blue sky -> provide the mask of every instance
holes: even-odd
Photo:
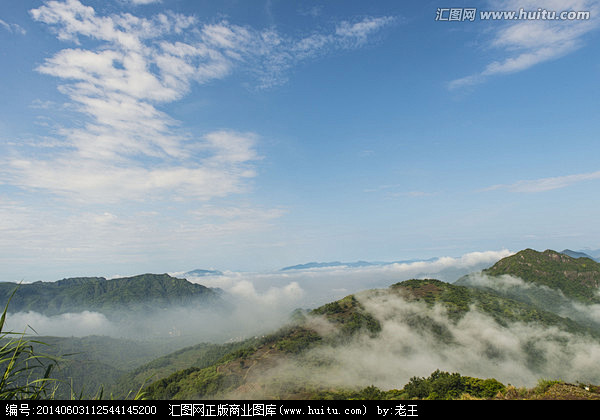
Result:
[[[249,1],[122,0],[14,1],[0,0],[0,281],[51,280],[71,276],[183,271],[202,267],[226,270],[270,270],[309,261],[396,260],[460,255],[477,251],[600,248],[600,161],[599,125],[600,71],[598,1],[531,1],[477,2],[478,10],[590,11],[590,20],[507,20],[435,21],[438,7],[467,8],[471,3],[414,1]]]

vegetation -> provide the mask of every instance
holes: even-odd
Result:
[[[149,378],[153,382],[157,382],[169,377],[178,372],[187,370],[189,372],[202,369],[210,366],[218,362],[226,356],[230,359],[237,357],[242,357],[257,345],[255,344],[260,342],[260,338],[252,338],[247,340],[238,342],[221,344],[205,343],[187,347],[157,358],[149,362],[135,368],[120,377],[112,388],[117,395],[125,395],[132,387],[135,388],[145,385]]]
[[[345,338],[350,337],[360,331],[366,331],[372,336],[376,335],[381,329],[379,322],[370,314],[366,312],[363,306],[358,301],[354,295],[350,295],[342,299],[324,305],[309,312],[313,316],[323,315],[326,319],[339,327],[339,334],[338,338]]]
[[[437,370],[427,378],[421,377],[414,377],[401,389],[395,389],[384,391],[374,386],[370,386],[356,391],[348,390],[331,390],[316,392],[309,396],[309,399],[330,400],[452,400],[458,399],[515,400],[600,400],[600,387],[589,384],[570,384],[560,380],[540,379],[537,385],[532,388],[517,388],[511,385],[505,385],[495,379],[484,379],[462,376],[458,373],[450,373]]]
[[[509,274],[520,278],[527,282],[547,286],[555,290],[559,290],[567,297],[583,303],[600,303],[600,296],[598,292],[600,285],[600,263],[588,258],[576,258],[551,250],[540,252],[530,249],[526,249],[499,261],[494,266],[482,272],[491,276],[499,276],[505,274]]]
[[[33,343],[33,352],[38,353],[44,352],[52,357],[59,359],[60,363],[53,369],[52,375],[56,380],[55,397],[59,399],[69,399],[73,395],[95,395],[102,392],[107,395],[112,395],[118,398],[126,395],[133,389],[137,389],[150,378],[155,381],[159,376],[152,371],[139,372],[134,379],[127,374],[144,364],[154,361],[157,357],[174,352],[180,347],[180,342],[175,339],[158,339],[145,341],[114,338],[103,336],[87,336],[85,337],[40,337],[37,341],[43,341],[45,345]],[[188,360],[183,357],[176,370],[186,368]]]
[[[204,367],[194,366],[161,379],[148,386],[145,391],[150,398],[163,399],[182,399],[221,396],[238,388],[244,384],[250,372],[257,370],[258,366],[271,365],[288,357],[295,357],[320,344],[341,345],[354,335],[363,331],[369,334],[376,334],[381,328],[379,324],[371,315],[367,313],[354,296],[349,296],[341,300],[324,305],[305,314],[297,311],[294,315],[294,322],[273,333],[257,339],[246,340],[239,348],[226,354],[212,365]],[[314,317],[323,317],[336,327],[331,335],[322,336],[310,326],[310,320]],[[297,385],[280,384],[281,392],[295,392]],[[303,394],[307,391],[302,389]]]
[[[222,398],[233,396],[271,398],[324,399],[600,399],[600,390],[594,385],[570,384],[556,379],[542,379],[535,388],[528,389],[505,385],[494,379],[482,379],[436,370],[428,377],[413,377],[401,389],[381,390],[374,386],[358,389],[328,389],[303,377],[272,380],[267,386],[263,384],[264,373],[291,361],[295,366],[317,368],[333,363],[310,350],[327,346],[335,351],[350,343],[357,337],[367,340],[382,333],[382,324],[361,305],[361,295],[351,295],[309,311],[296,311],[290,324],[270,334],[233,343],[217,344],[204,343],[175,350],[168,345],[153,347],[146,343],[97,337],[61,339],[47,338],[44,343],[25,340],[25,336],[2,332],[3,344],[0,365],[6,367],[1,392],[7,398],[81,398],[90,393],[97,398],[109,395],[127,399],[128,390],[144,386],[149,378],[153,381],[144,390],[145,397],[152,399]],[[438,305],[444,308],[450,323],[441,322],[427,311],[407,313],[402,322],[414,330],[429,332],[442,346],[455,340],[448,325],[458,322],[473,308],[489,316],[499,325],[508,326],[513,323],[532,323],[599,338],[600,333],[554,312],[551,304],[540,307],[541,298],[520,298],[499,294],[496,290],[470,287],[466,284],[450,284],[433,279],[402,281],[384,290],[368,291],[364,295],[402,298],[432,307]],[[165,275],[142,275],[126,279],[78,278],[22,286],[24,290],[7,294],[7,284],[0,284],[0,297],[13,298],[18,311],[48,306],[48,314],[81,310],[115,311],[123,306],[132,311],[186,304],[192,301],[215,302],[219,300],[219,292]],[[588,303],[597,303],[600,264],[585,258],[574,258],[551,251],[539,252],[526,250],[500,261],[484,273],[493,276],[509,274]],[[530,351],[532,360],[545,358],[533,344],[529,349],[525,343],[523,351]],[[59,354],[70,354],[69,360],[58,363]],[[47,343],[52,347],[51,356],[44,352]],[[0,333],[6,314],[6,308],[0,322]]]
[[[579,383],[575,384],[567,383],[561,380],[554,380],[540,379],[537,386],[532,388],[517,388],[511,385],[507,386],[505,390],[497,395],[494,399],[505,400],[600,400],[600,387],[595,385]]]
[[[155,311],[177,305],[186,305],[200,302],[207,303],[220,303],[220,293],[213,289],[164,274],[146,274],[138,276],[108,280],[101,277],[70,278],[54,282],[37,282],[20,286],[12,299],[11,312],[34,311],[50,316],[62,313],[88,311],[99,311],[110,317],[117,311],[123,310],[134,311]],[[0,283],[0,301],[6,301],[16,287],[16,283]]]
[[[374,386],[370,386],[357,391],[341,390],[318,392],[313,395],[311,399],[328,399],[341,400],[358,399],[381,400],[402,400],[427,399],[440,400],[472,398],[483,399],[491,399],[506,390],[506,386],[494,379],[484,379],[462,376],[458,373],[450,373],[437,370],[427,378],[414,377],[401,389],[383,391]]]
[[[106,372],[110,367],[107,363],[99,368],[89,370],[89,361],[78,364],[78,369],[68,370],[62,370],[73,361],[67,359],[71,354],[58,355],[56,347],[49,343],[38,340],[27,339],[25,332],[19,333],[5,330],[5,323],[9,305],[18,290],[16,287],[8,300],[0,318],[0,370],[2,374],[0,381],[0,399],[5,400],[20,399],[104,399],[104,386],[101,382],[94,393],[84,392],[83,388],[78,391],[73,387],[73,378],[68,375],[75,371],[77,375],[107,379]],[[131,389],[125,396],[140,399],[144,396],[140,386],[137,394],[132,394]],[[42,347],[49,352],[44,354]],[[49,337],[50,341],[58,339]],[[103,340],[109,339],[102,336]],[[111,361],[117,360],[113,357]]]
[[[412,377],[398,395],[402,399],[455,399],[463,397],[465,394],[471,397],[489,399],[506,390],[504,385],[495,379],[482,379],[465,376],[455,373],[442,372],[437,370],[427,378]]]
[[[249,372],[267,369],[281,361],[292,360],[305,366],[316,367],[330,363],[308,355],[307,351],[318,346],[327,345],[334,347],[347,344],[359,332],[374,338],[381,330],[381,324],[365,310],[356,296],[350,295],[340,300],[329,303],[306,313],[295,313],[296,323],[265,337],[259,342],[252,342],[228,354],[210,366],[195,367],[172,374],[150,385],[146,391],[151,398],[219,398],[234,392],[248,393],[259,385],[249,379]],[[372,293],[399,295],[409,300],[421,301],[430,306],[437,304],[445,307],[451,320],[456,322],[474,307],[505,326],[512,322],[533,322],[546,326],[554,326],[574,332],[587,333],[586,329],[580,327],[574,322],[531,305],[477,289],[454,285],[436,280],[407,280],[392,286],[387,290],[372,291]],[[270,384],[270,392],[277,398],[361,399],[365,397],[387,399],[393,398],[408,399],[416,398],[451,399],[467,395],[472,398],[491,398],[506,388],[494,379],[479,379],[437,371],[428,378],[414,378],[401,390],[382,391],[372,388],[357,390],[328,390],[313,388],[306,383],[290,381]],[[454,338],[445,325],[440,324],[425,312],[418,312],[405,317],[404,321],[416,330],[429,330],[442,344],[451,342]],[[313,329],[311,321],[315,317],[321,317],[327,320],[333,328],[326,334]],[[536,353],[536,348],[533,344],[529,350],[531,360],[544,356]]]
[[[500,325],[505,326],[510,322],[535,322],[545,326],[554,325],[576,333],[593,334],[591,330],[580,325],[572,320],[525,302],[501,296],[493,291],[480,290],[472,287],[461,286],[431,279],[423,280],[410,280],[395,284],[389,288],[393,291],[408,299],[419,300],[431,305],[440,304],[446,309],[450,319],[457,321],[473,307],[490,316]]]
[[[53,358],[40,354],[36,354],[33,349],[33,341],[24,339],[24,334],[7,332],[4,329],[8,305],[15,292],[12,292],[0,318],[0,367],[2,374],[0,381],[0,399],[4,400],[17,399],[35,399],[48,398],[53,396],[55,381],[49,377],[56,362]]]

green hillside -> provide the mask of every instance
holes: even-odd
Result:
[[[560,316],[555,313],[521,301],[500,296],[494,292],[481,290],[474,288],[457,285],[431,279],[429,280],[410,280],[390,286],[392,290],[410,299],[422,300],[430,305],[437,303],[444,305],[450,318],[457,320],[473,307],[490,316],[499,324],[504,326],[512,322],[536,322],[546,326],[557,326],[568,331],[584,334],[592,334],[593,332],[568,318]]]
[[[311,310],[296,310],[287,325],[272,333],[233,343],[181,344],[196,337],[154,337],[146,342],[98,337],[44,339],[53,355],[66,355],[56,372],[61,380],[72,381],[77,391],[91,396],[100,389],[121,397],[145,384],[146,397],[153,399],[240,398],[271,399],[365,399],[450,398],[549,399],[571,398],[599,399],[598,387],[589,385],[600,378],[596,368],[600,351],[600,327],[584,313],[592,313],[598,298],[599,264],[587,258],[574,258],[552,251],[538,252],[528,249],[503,259],[487,270],[463,278],[453,284],[433,279],[406,280],[384,289],[366,290]],[[32,310],[50,315],[59,313],[92,310],[123,317],[122,309],[134,313],[192,305],[221,302],[219,291],[165,275],[146,274],[122,279],[74,278],[53,282],[21,285],[10,304],[12,312]],[[486,376],[499,366],[504,366],[518,376],[522,371],[544,378],[556,371],[571,373],[572,361],[585,385],[567,383],[561,380],[547,380],[534,389],[517,388]],[[364,382],[373,360],[392,380],[385,389]],[[405,373],[417,367],[419,360],[436,361],[430,377],[421,377],[423,369],[410,378]],[[446,361],[460,360],[460,374],[444,372]],[[8,298],[17,284],[0,283],[0,296]],[[405,364],[407,370],[399,380],[396,369]],[[480,374],[469,372],[471,365],[478,365]],[[475,276],[485,277],[485,283],[474,283]],[[68,385],[59,395],[69,391]]]
[[[600,263],[588,258],[576,258],[551,250],[540,252],[530,249],[526,249],[499,261],[490,268],[483,271],[483,273],[491,276],[510,275],[518,277],[527,282],[548,287],[560,291],[567,297],[583,303],[600,303]]]
[[[131,370],[119,377],[109,389],[117,395],[125,395],[133,389],[137,390],[144,385],[154,382],[169,376],[178,371],[190,368],[197,369],[201,369],[214,364],[224,356],[239,349],[246,348],[254,343],[258,343],[262,340],[258,338],[252,338],[244,341],[233,342],[221,344],[209,343],[202,343],[186,347],[170,353],[165,352],[160,356]]]
[[[220,293],[213,289],[164,274],[145,274],[137,276],[107,280],[101,277],[70,278],[54,282],[37,282],[29,284],[0,283],[0,304],[5,305],[14,290],[18,287],[17,293],[12,297],[9,312],[34,311],[49,316],[68,312],[97,311],[109,316],[115,311],[154,311],[171,307],[199,303],[217,303],[220,298]]]
[[[325,368],[332,362],[326,358],[319,358],[314,350],[324,347],[343,349],[355,340],[376,339],[382,330],[381,322],[368,312],[361,302],[363,294],[375,295],[384,299],[401,298],[408,302],[420,302],[431,308],[438,304],[444,307],[451,323],[457,323],[473,308],[490,317],[499,325],[507,326],[511,323],[533,323],[585,335],[587,330],[570,320],[519,301],[508,299],[480,290],[458,286],[435,280],[410,280],[393,285],[389,289],[369,291],[348,297],[297,316],[296,322],[284,328],[225,355],[210,366],[191,366],[155,382],[146,388],[149,397],[155,399],[216,398],[233,395],[244,398],[290,398],[303,399],[345,395],[351,395],[361,390],[323,388],[309,380],[304,382],[302,373],[296,372],[295,379],[288,377],[276,377],[269,383],[262,383],[263,373],[276,371],[277,367],[290,363],[301,369]],[[454,343],[455,338],[450,330],[427,311],[418,310],[409,314],[404,320],[414,331],[434,337],[440,347]],[[528,350],[531,364],[536,364],[535,357],[543,357],[533,342]],[[315,327],[316,320],[324,318],[330,327],[324,334],[322,327]]]
[[[34,347],[36,354],[44,354],[57,358],[58,362],[53,371],[52,377],[57,380],[56,396],[61,399],[70,398],[71,394],[92,397],[102,391],[107,395],[113,394],[117,397],[121,397],[138,390],[145,381],[149,380],[150,375],[145,376],[139,381],[129,381],[121,387],[117,386],[118,380],[142,365],[149,363],[154,366],[156,362],[150,363],[166,354],[176,354],[183,345],[181,340],[170,338],[159,339],[155,337],[151,340],[138,340],[93,335],[84,337],[35,337]]]

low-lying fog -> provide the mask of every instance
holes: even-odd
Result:
[[[375,385],[383,389],[402,387],[412,376],[427,376],[437,369],[483,378],[494,377],[506,384],[510,383],[520,386],[532,386],[541,378],[555,378],[571,381],[600,383],[600,344],[598,340],[534,324],[515,323],[502,327],[485,314],[473,310],[457,323],[451,322],[440,307],[428,308],[420,302],[407,302],[402,299],[370,290],[386,288],[394,283],[413,278],[434,278],[452,283],[462,276],[472,273],[460,281],[474,286],[493,288],[507,294],[533,291],[532,296],[554,302],[558,313],[597,327],[600,323],[600,305],[587,306],[572,302],[561,293],[545,287],[528,284],[516,277],[502,276],[492,281],[479,271],[510,255],[509,251],[469,253],[459,258],[443,258],[433,261],[360,267],[341,267],[259,273],[225,272],[219,275],[192,277],[179,273],[169,273],[203,285],[223,289],[225,299],[232,305],[228,311],[207,310],[202,308],[181,308],[136,316],[126,315],[119,321],[110,320],[103,314],[88,311],[47,317],[34,312],[10,314],[6,322],[13,331],[23,331],[28,324],[40,335],[70,336],[99,335],[134,338],[172,337],[189,337],[194,343],[235,340],[272,331],[287,321],[293,310],[299,308],[310,309],[354,293],[368,310],[380,321],[383,331],[376,337],[359,336],[343,348],[320,346],[302,358],[265,371],[256,368],[254,381],[266,383],[282,383],[288,380],[314,382],[335,386],[364,386]],[[415,316],[426,317],[446,331],[451,339],[442,343],[430,331],[413,327],[409,320]],[[325,360],[314,369],[309,367],[313,360]]]
[[[394,283],[413,278],[434,278],[452,283],[461,276],[490,266],[512,253],[506,250],[470,253],[458,258],[445,257],[430,261],[358,267],[342,267],[278,271],[262,273],[224,272],[220,275],[193,277],[183,272],[169,273],[173,276],[187,279],[188,281],[223,290],[225,299],[232,304],[232,309],[226,313],[205,310],[201,308],[183,308],[135,316],[124,316],[125,322],[117,322],[100,313],[88,311],[48,317],[36,312],[9,314],[6,327],[14,331],[35,331],[38,335],[66,336],[105,335],[116,337],[149,338],[156,336],[197,336],[198,341],[219,341],[244,338],[253,335],[268,332],[286,322],[292,311],[297,308],[310,309],[357,292],[374,288],[386,288]]]

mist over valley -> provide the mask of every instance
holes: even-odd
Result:
[[[150,395],[156,398],[195,398],[204,396],[227,398],[303,397],[318,390],[357,389],[373,386],[383,390],[399,389],[415,377],[425,377],[438,369],[478,378],[493,378],[503,383],[533,387],[540,378],[557,378],[571,382],[600,383],[600,294],[598,290],[600,264],[588,258],[575,258],[553,251],[537,252],[530,249],[515,253],[504,250],[401,263],[357,264],[330,264],[264,273],[249,273],[209,270],[108,279],[101,277],[68,279],[19,285],[11,301],[5,327],[51,342],[54,352],[76,355],[66,359],[57,374],[78,379],[74,385],[79,392],[104,387],[126,393],[127,387],[149,385]],[[164,392],[171,376],[182,370],[202,371],[216,367],[221,379],[215,393],[203,394],[203,380],[183,386],[179,377],[178,392]],[[0,290],[6,299],[16,283],[3,283]],[[82,369],[95,373],[91,376],[81,374]],[[528,272],[544,274],[531,277]]]

